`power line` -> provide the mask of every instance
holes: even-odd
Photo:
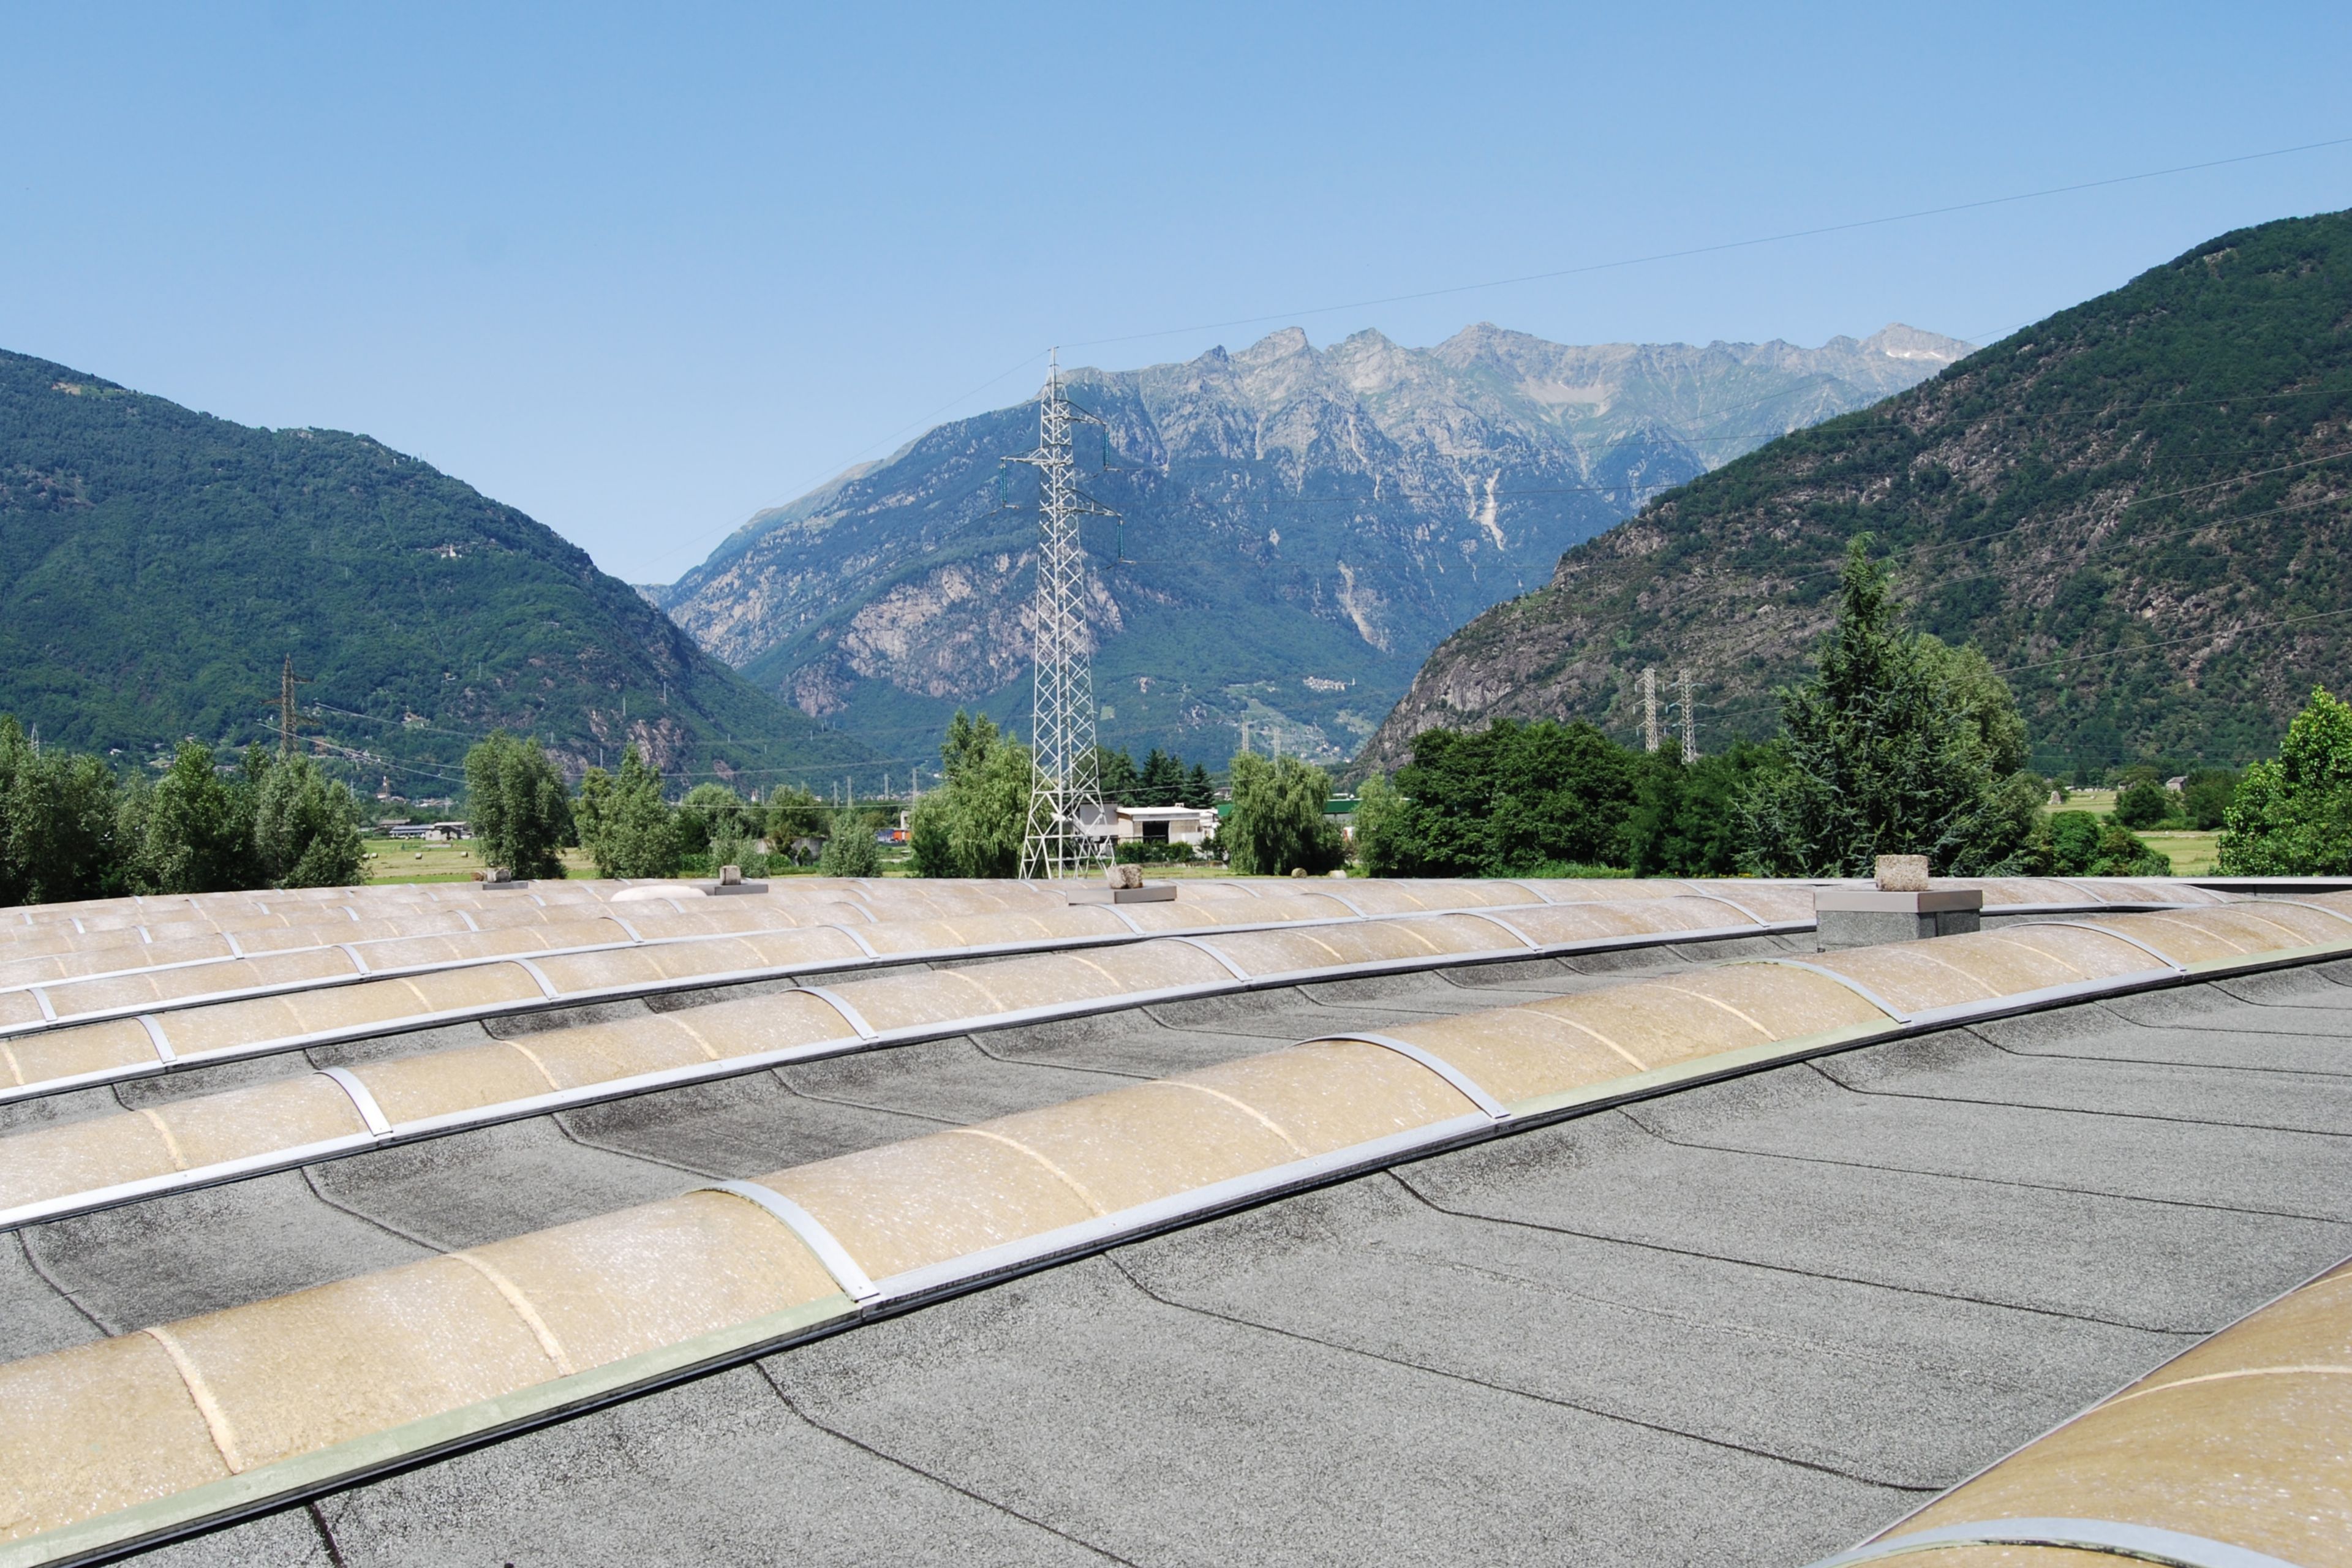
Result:
[[[1067,346],[1083,348],[1146,341],[1151,339],[1437,298],[1527,283],[1550,280],[1858,230],[2138,182],[2351,144],[2352,135],[2235,156],[1813,227],[1475,282],[1358,300],[1342,303],[1138,333],[1081,341]]]

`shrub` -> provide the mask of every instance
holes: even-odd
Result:
[[[871,878],[881,874],[881,865],[874,819],[868,813],[843,808],[833,813],[824,847],[816,867],[820,875],[848,878]]]
[[[2278,757],[2248,767],[2226,812],[2217,868],[2224,875],[2342,875],[2352,871],[2352,710],[2321,688],[2291,724]]]
[[[2120,792],[2112,814],[2116,822],[2126,827],[2137,829],[2154,827],[2172,816],[2172,802],[2168,792],[2154,779],[2143,778],[2128,784]]]
[[[2085,811],[2063,811],[2050,814],[2036,824],[2021,868],[2048,875],[2110,877],[2169,876],[2172,869],[2169,858],[2147,846],[2111,816],[2104,819]]]

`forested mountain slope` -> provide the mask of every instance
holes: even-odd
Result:
[[[1639,725],[1638,670],[1656,665],[1665,698],[1677,667],[1695,672],[1703,749],[1775,728],[1769,688],[1795,675],[1829,622],[1844,542],[1867,531],[1888,554],[1918,626],[1980,647],[2017,689],[2042,768],[2053,770],[2147,757],[2232,763],[2270,751],[2315,681],[2341,685],[2352,664],[2352,213],[2280,221],[2221,237],[2107,294],[2036,323],[1880,405],[1788,436],[1650,503],[1634,518],[1563,554],[1549,585],[1478,617],[1435,651],[1360,761],[1384,771],[1406,760],[1413,733],[1502,716],[1591,718],[1623,738]]]
[[[764,770],[857,760],[865,749],[776,702],[706,654],[655,608],[547,528],[422,463],[362,437],[328,431],[243,427],[40,359],[0,353],[0,706],[50,742],[140,759],[186,736],[235,744],[267,734],[284,658],[293,656],[313,737],[366,789],[446,795],[470,738],[499,725],[552,738],[552,751],[576,769],[635,740],[675,771]]]
[[[1080,437],[1086,486],[1128,521],[1089,525],[1089,622],[1108,742],[1223,758],[1250,722],[1255,743],[1338,760],[1362,742],[1438,640],[1481,610],[1543,579],[1563,548],[1623,518],[1642,500],[1786,431],[1877,400],[1957,360],[1968,346],[1901,326],[1808,350],[1785,343],[1568,347],[1481,324],[1428,350],[1406,349],[1370,331],[1319,351],[1292,328],[1241,351],[1124,373],[1074,372],[1071,395],[1110,426]],[[658,600],[709,648],[805,710],[904,755],[929,742],[954,706],[980,703],[1000,718],[1026,718],[1034,477],[999,462],[1036,444],[1034,403],[939,426],[898,454],[753,520]]]

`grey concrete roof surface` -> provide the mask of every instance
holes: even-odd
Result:
[[[1430,1563],[1803,1563],[1854,1542],[2352,1249],[2352,964],[2328,963],[2042,1012],[1825,1057],[1592,1114],[1274,1202],[885,1320],[148,1553],[164,1563],[1131,1563],[1139,1564]],[[1794,943],[1767,941],[1357,981],[1135,1010],[818,1062],[572,1110],[26,1228],[0,1242],[0,1359],[26,1355],[664,1196],[689,1184],[830,1156],[1346,1029],[1377,1029]],[[121,1087],[121,1102],[211,1090],[233,1080],[198,1074]]]

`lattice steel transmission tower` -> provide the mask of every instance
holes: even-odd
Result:
[[[1698,760],[1691,671],[1685,667],[1678,669],[1676,704],[1679,711],[1683,763],[1686,765],[1694,763]]]
[[[1086,874],[1108,863],[1109,839],[1082,833],[1079,809],[1102,805],[1096,753],[1097,722],[1082,611],[1086,577],[1078,520],[1087,516],[1117,516],[1077,488],[1072,438],[1074,426],[1104,422],[1070,404],[1064,392],[1055,352],[1040,400],[1040,442],[1034,452],[1005,460],[1034,465],[1040,472],[1040,532],[1034,610],[1034,766],[1029,813],[1021,853],[1020,874],[1024,879]]]
[[[1654,752],[1661,749],[1655,667],[1644,667],[1641,673],[1640,683],[1642,711],[1642,730],[1645,752]]]

